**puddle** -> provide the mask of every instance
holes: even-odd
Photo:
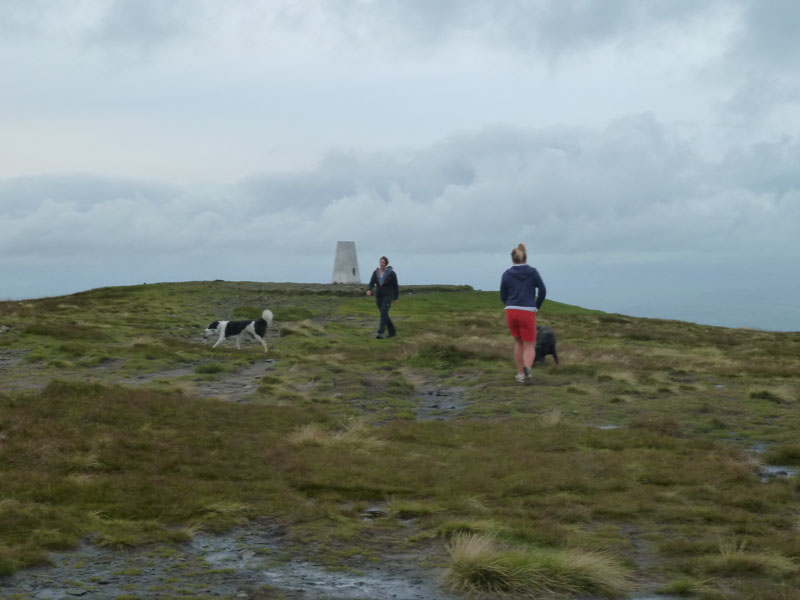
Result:
[[[277,361],[271,358],[257,360],[230,373],[221,374],[214,379],[206,380],[200,377],[196,377],[196,367],[186,367],[165,371],[136,375],[121,382],[127,385],[137,385],[148,384],[158,380],[187,378],[195,384],[192,394],[204,398],[215,398],[226,401],[235,402],[247,402],[258,390],[261,378],[272,368]]]
[[[27,350],[3,350],[0,354],[0,368],[12,368],[19,364],[24,357],[29,351]]]
[[[418,404],[416,408],[416,420],[440,420],[445,421],[450,420],[462,412],[467,405],[463,388],[455,387],[444,388],[440,387],[422,387],[417,394]]]
[[[797,476],[800,472],[800,467],[795,466],[777,465],[759,465],[758,469],[761,481],[766,482],[778,478],[789,478]],[[747,449],[754,454],[764,454],[773,444],[765,442],[755,442]]]
[[[3,390],[8,391],[17,390],[22,391],[37,390],[44,387],[44,383],[30,376],[35,369],[29,362],[23,370],[18,367],[30,350],[4,349],[0,351],[0,374]]]
[[[156,546],[145,549],[119,550],[100,548],[84,542],[75,551],[51,553],[52,566],[29,569],[0,579],[0,597],[24,600],[65,600],[71,598],[99,600],[133,595],[138,598],[178,598],[211,597],[247,599],[264,597],[262,591],[267,585],[280,591],[280,597],[319,600],[389,599],[394,600],[456,600],[456,596],[443,593],[437,586],[438,571],[421,565],[419,561],[425,557],[409,554],[385,555],[379,563],[364,558],[360,564],[349,563],[351,570],[329,570],[302,557],[290,554],[277,527],[266,526],[251,530],[241,530],[218,536],[197,534],[191,543],[180,546]]]
[[[749,447],[748,450],[754,453],[759,454],[763,454],[771,445],[771,444],[764,442],[756,442]]]
[[[269,359],[258,360],[232,373],[224,375],[220,379],[198,383],[196,391],[197,395],[209,398],[216,398],[233,402],[246,402],[257,392],[261,382],[261,378],[275,365],[277,359],[267,358]]]
[[[409,577],[401,573],[397,574],[380,569],[371,570],[358,575],[341,572],[329,571],[303,561],[292,561],[280,567],[263,571],[264,581],[269,585],[284,589],[288,588],[302,592],[305,598],[321,598],[333,600],[382,598],[401,600],[430,600],[456,598],[441,593],[433,587],[433,582],[413,575]]]
[[[798,467],[792,466],[763,465],[759,467],[760,476],[762,481],[769,481],[778,478],[788,478],[796,476],[800,470]]]
[[[386,517],[387,513],[385,505],[372,505],[366,508],[361,514],[364,520],[372,520],[381,518]]]

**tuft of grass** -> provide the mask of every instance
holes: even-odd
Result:
[[[247,306],[242,306],[234,309],[231,314],[231,318],[234,320],[239,320],[256,319],[260,317],[265,307]]]
[[[541,419],[542,424],[547,427],[553,427],[558,425],[563,422],[563,413],[559,407],[554,407],[549,411],[542,416]]]
[[[755,575],[778,577],[783,577],[796,573],[798,566],[793,559],[768,551],[758,551],[748,550],[747,543],[743,541],[728,541],[720,543],[718,555],[704,556],[701,560],[701,564],[705,571],[711,574],[728,576]]]
[[[460,536],[473,535],[480,535],[490,539],[508,536],[509,530],[498,522],[491,520],[449,520],[440,524],[436,529],[437,534],[445,539],[452,540]]]
[[[659,588],[658,593],[670,596],[697,596],[706,591],[711,580],[700,580],[690,577],[680,577]]]
[[[308,338],[312,338],[321,335],[324,331],[324,327],[321,325],[313,323],[310,319],[304,319],[294,322],[284,323],[281,328],[281,336],[284,337],[294,335],[299,335]]]
[[[631,423],[631,427],[658,433],[670,437],[681,437],[685,434],[683,424],[677,419],[671,416],[660,416],[653,418],[648,418],[643,416],[636,419]]]
[[[213,362],[199,365],[195,368],[195,372],[199,374],[215,374],[229,372],[232,370],[231,365]]]
[[[85,324],[71,323],[55,323],[49,320],[45,322],[36,322],[26,326],[23,330],[23,334],[30,335],[43,336],[61,340],[104,340],[108,338],[108,334],[102,329],[98,327]]]
[[[315,315],[312,311],[306,308],[300,307],[283,307],[280,312],[280,318],[282,322],[293,321],[305,321],[310,319]]]
[[[792,389],[785,386],[783,387],[777,387],[769,389],[762,389],[754,390],[749,393],[749,398],[757,400],[764,400],[778,404],[788,404],[794,402],[796,397]]]
[[[387,510],[390,516],[396,517],[402,519],[411,519],[434,514],[441,511],[439,507],[420,501],[397,499],[390,499],[387,503]]]
[[[800,444],[793,443],[791,444],[782,444],[772,447],[766,451],[763,458],[766,463],[776,465],[800,465]]]
[[[171,529],[162,524],[152,520],[134,521],[123,519],[108,519],[100,522],[93,542],[100,547],[127,548],[139,546],[145,543],[156,542],[180,543],[188,541],[192,538],[192,531],[188,528]]]
[[[511,594],[526,597],[541,597],[547,595],[599,594],[605,596],[617,596],[625,593],[630,587],[628,572],[616,561],[605,554],[567,549],[501,547],[491,538],[484,535],[468,534],[455,536],[449,545],[450,563],[444,576],[446,584],[453,591],[471,594]]]
[[[310,423],[302,426],[290,434],[287,439],[290,444],[295,445],[329,446],[333,445],[363,447],[376,447],[385,444],[376,435],[375,429],[369,426],[368,422],[363,418],[355,418],[336,429],[328,429],[318,423]]]
[[[454,338],[450,336],[443,337],[429,332],[416,337],[413,343],[406,348],[403,354],[405,363],[412,366],[449,370],[461,367],[471,361],[492,361],[500,359],[506,359],[508,354],[508,343],[497,343],[479,338],[474,336]]]

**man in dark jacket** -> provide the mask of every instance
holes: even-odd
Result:
[[[371,296],[373,287],[377,288],[375,294],[376,300],[380,313],[380,322],[376,337],[381,340],[385,337],[393,337],[397,335],[396,329],[389,315],[389,311],[391,307],[392,301],[396,302],[399,298],[399,288],[396,274],[389,264],[388,258],[384,256],[380,258],[380,266],[372,274],[366,294],[367,296]],[[388,328],[388,335],[384,337],[384,333]]]

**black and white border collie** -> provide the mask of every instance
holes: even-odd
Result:
[[[267,353],[267,347],[266,340],[267,330],[273,319],[273,313],[269,310],[263,310],[261,319],[253,320],[223,321],[213,321],[206,329],[204,334],[206,337],[216,333],[220,336],[211,348],[215,348],[227,338],[231,338],[235,339],[237,348],[240,348],[240,340],[245,334],[249,334],[259,341]]]

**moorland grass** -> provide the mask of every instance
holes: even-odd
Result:
[[[800,465],[800,443],[789,443],[787,444],[779,444],[767,450],[764,456],[764,460],[769,464],[780,465]]]
[[[494,563],[520,573],[531,589],[614,595],[633,581],[662,582],[663,588],[712,600],[783,600],[798,585],[800,482],[783,478],[762,482],[749,448],[758,442],[768,447],[763,459],[774,464],[797,464],[800,336],[613,315],[547,301],[538,318],[558,333],[561,365],[536,366],[532,389],[514,383],[511,347],[497,293],[447,288],[408,288],[392,312],[401,336],[392,340],[374,341],[377,310],[359,287],[241,282],[189,282],[98,289],[62,298],[0,303],[3,355],[23,368],[0,370],[0,375],[0,573],[44,561],[48,550],[69,547],[87,533],[98,543],[119,547],[154,541],[181,542],[199,530],[221,530],[260,516],[282,521],[289,540],[310,541],[323,564],[354,551],[370,553],[359,540],[407,535],[406,543],[461,544],[459,536],[484,536]],[[260,346],[211,349],[200,333],[212,319],[257,316],[264,307],[273,311],[283,334],[280,354],[245,404],[202,400],[190,394],[206,380],[234,377],[240,368],[264,357]],[[415,421],[416,391],[434,385],[457,385],[469,400],[451,421]],[[619,568],[617,584],[588,583],[586,573],[554,566],[554,557],[600,557]],[[461,590],[519,589],[520,583],[483,583],[452,560],[448,585]],[[360,512],[367,503],[386,503],[386,517],[365,521]],[[536,560],[556,570],[547,583],[531,583]],[[157,385],[133,387],[118,386],[120,379],[146,373]],[[86,314],[93,314],[95,332],[79,333]]]
[[[444,579],[451,589],[462,592],[511,594],[521,597],[536,597],[572,595],[589,593],[612,597],[621,595],[629,588],[628,575],[623,567],[607,555],[573,550],[557,550],[549,548],[527,548],[501,547],[491,538],[483,535],[459,534],[452,539],[449,546],[451,561]]]

